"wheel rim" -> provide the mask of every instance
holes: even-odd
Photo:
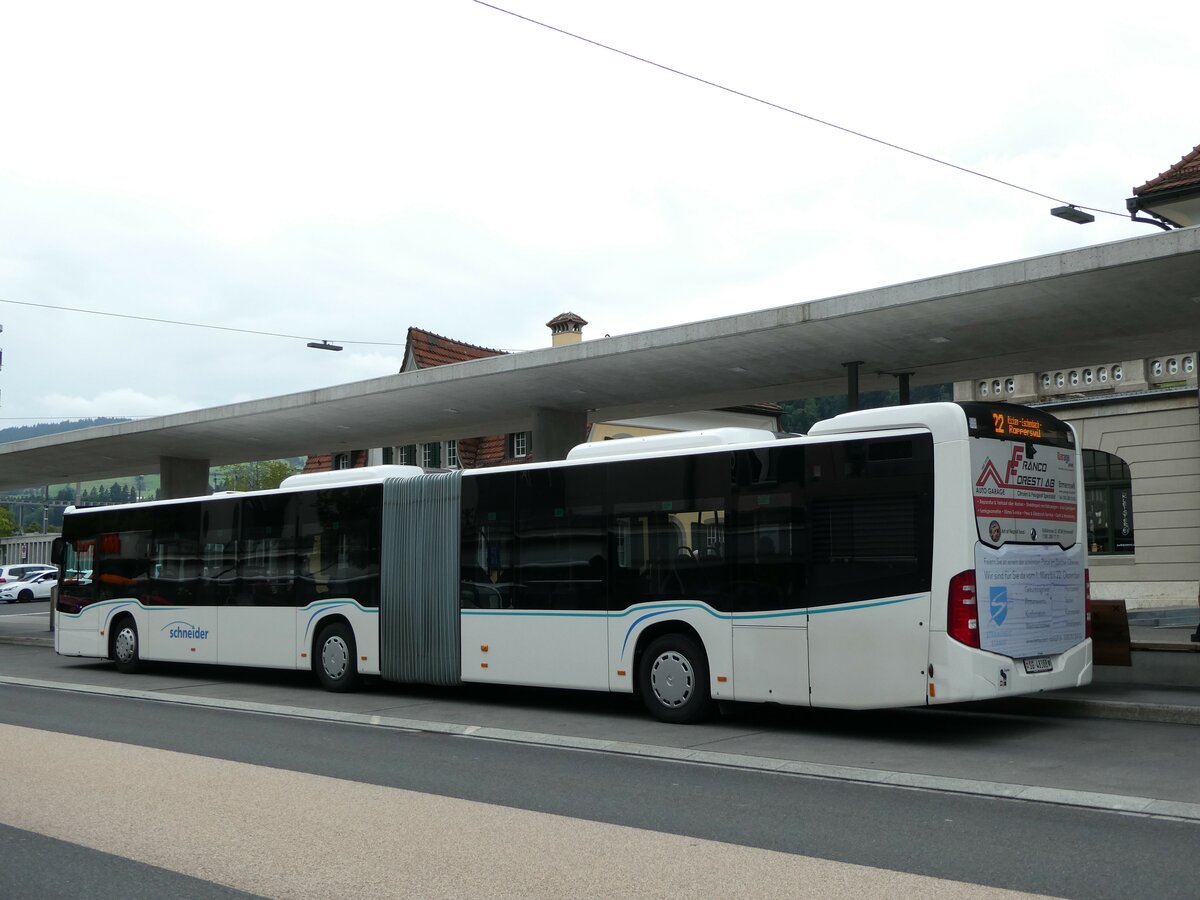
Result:
[[[119,630],[115,639],[115,654],[118,661],[124,663],[130,662],[135,658],[137,638],[133,629],[129,627],[124,627]]]
[[[333,635],[326,640],[322,649],[322,665],[325,672],[331,679],[337,680],[344,676],[348,668],[350,656],[348,644],[341,636]]]
[[[693,693],[695,678],[694,670],[689,660],[679,652],[673,650],[662,653],[652,664],[650,674],[650,683],[653,694],[660,703],[669,708],[677,708],[686,703]]]

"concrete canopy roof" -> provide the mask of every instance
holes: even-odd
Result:
[[[846,361],[861,360],[860,388],[870,390],[896,386],[891,373],[912,372],[914,386],[1136,358],[1170,350],[1194,349],[1200,342],[1200,228],[1193,227],[809,302],[650,331],[404,373],[316,390],[0,445],[0,489],[156,472],[163,457],[207,459],[211,465],[529,429],[535,408],[587,414],[596,420],[844,393]]]

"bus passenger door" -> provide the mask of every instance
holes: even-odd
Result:
[[[463,681],[472,681],[600,690],[608,688],[607,578],[608,566],[603,510],[603,472],[594,467],[581,470],[559,469],[494,474],[464,480],[460,555],[461,573],[460,590]]]
[[[301,503],[310,502],[303,494],[248,497],[240,502],[240,527],[237,532],[235,570],[224,572],[212,588],[219,591],[218,623],[219,629],[218,661],[222,664],[290,668],[297,668],[296,627],[298,601],[295,592],[298,564],[301,559],[297,552],[297,529]],[[215,543],[210,534],[206,543]]]
[[[734,670],[733,689],[735,700],[809,705],[808,611],[806,607],[806,567],[804,557],[807,525],[801,490],[804,474],[804,449],[793,447],[739,451],[735,456],[736,511],[728,529],[736,569],[731,591]]]
[[[932,438],[918,434],[831,443],[810,454],[808,480],[810,529],[808,558],[809,660],[812,705],[848,708],[911,706],[926,703],[933,526]]]

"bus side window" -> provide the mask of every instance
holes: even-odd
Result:
[[[517,589],[513,604],[518,608],[565,610],[596,610],[605,608],[607,600],[606,538],[603,518],[604,480],[605,468],[598,466],[521,472],[516,481],[516,575]]]
[[[658,599],[695,599],[723,609],[730,581],[726,547],[726,512],[731,479],[732,456],[728,453],[713,453],[678,459],[650,459],[615,462],[609,469],[610,517],[608,521],[609,555],[611,562],[610,609],[624,609],[633,604]]]
[[[231,602],[236,582],[236,529],[238,518],[239,500],[219,500],[205,504],[201,520],[200,551],[200,571],[197,588],[197,604],[211,606]]]
[[[810,604],[830,605],[929,590],[931,576],[933,471],[931,436],[853,441],[811,448],[812,463],[821,467],[823,478],[809,489],[811,530]]]
[[[513,473],[494,472],[462,480],[462,516],[460,526],[460,602],[461,608],[510,608],[517,588],[514,582],[514,510],[516,485]]]

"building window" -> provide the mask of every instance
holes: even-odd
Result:
[[[1089,552],[1093,554],[1132,554],[1135,548],[1131,477],[1128,465],[1119,457],[1102,451],[1083,450],[1083,458]]]
[[[518,459],[525,458],[528,454],[528,444],[529,432],[515,432],[508,435],[508,455],[512,458]]]
[[[416,449],[415,445],[405,445],[398,448],[398,464],[412,466],[417,464],[416,459]]]
[[[457,444],[457,440],[449,440],[444,443],[444,450],[445,468],[456,469],[460,467]]]
[[[422,458],[421,465],[425,468],[438,468],[440,464],[440,442],[431,442],[421,445],[422,451]]]
[[[333,463],[333,468],[336,470],[344,470],[350,468],[350,455],[347,453],[339,453],[334,456]]]
[[[381,460],[383,465],[390,465],[394,463],[395,453],[395,448],[391,447],[382,448]]]

